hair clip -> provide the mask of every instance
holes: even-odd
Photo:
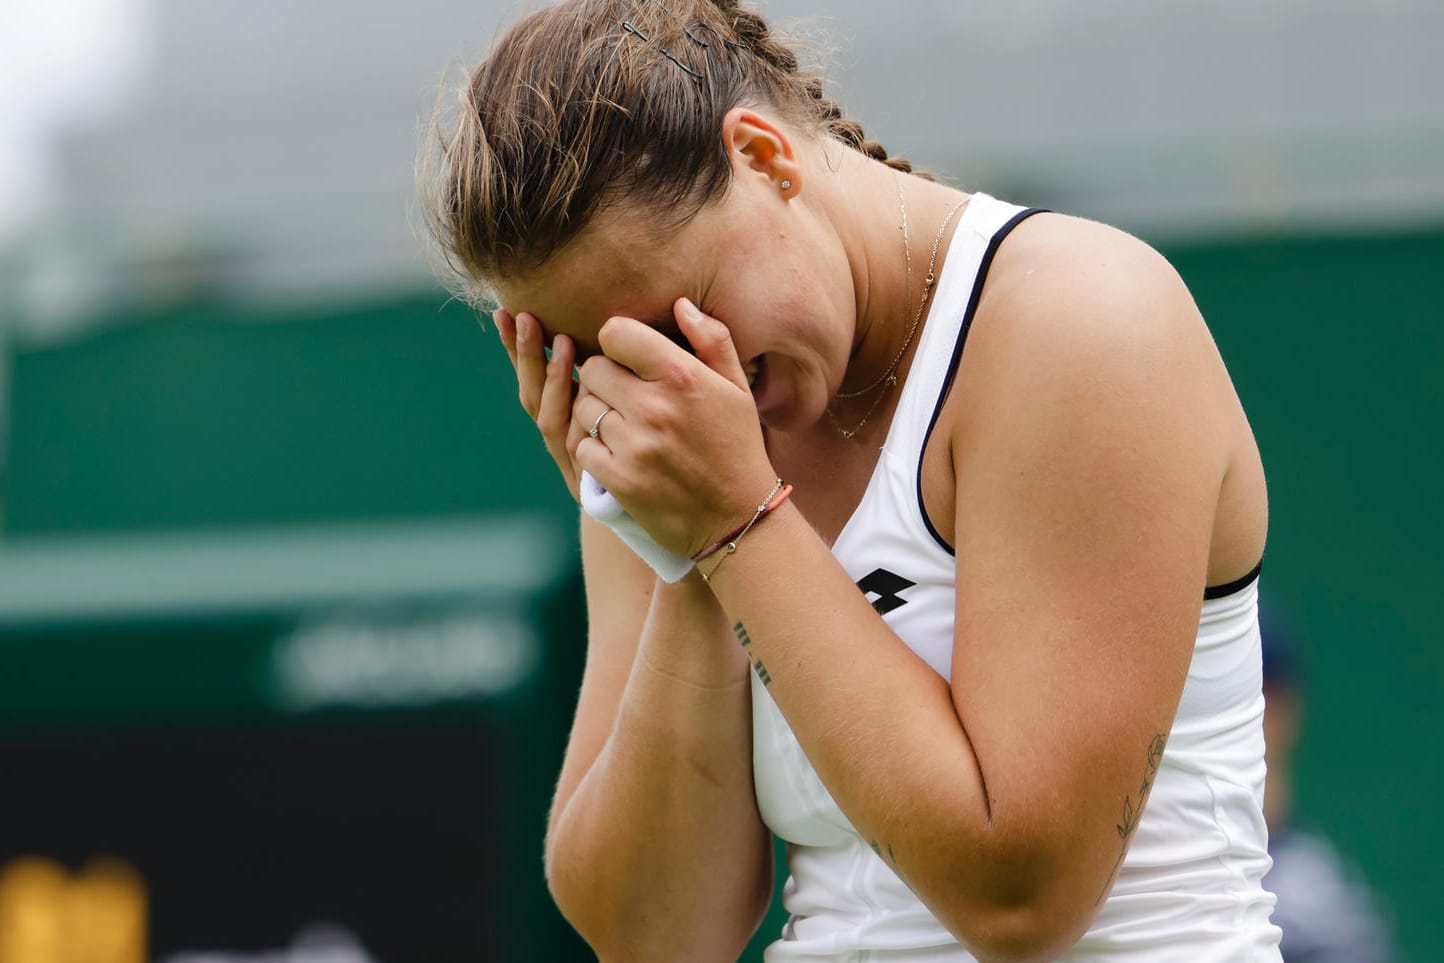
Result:
[[[699,80],[705,80],[705,75],[693,69],[667,50],[657,47],[660,53],[692,77]],[[643,31],[627,20],[621,20],[621,26],[625,31],[634,35],[643,41],[650,43],[650,37]]]
[[[693,77],[700,80],[705,79],[704,75],[692,69],[671,53],[661,48],[660,52],[666,57],[673,62],[685,72]]]
[[[684,31],[687,37],[695,44],[705,49],[709,48],[710,45],[693,33],[690,27],[684,27]]]
[[[724,47],[745,51],[750,49],[746,44],[731,40],[710,24],[700,23],[696,25],[701,29],[711,32],[723,42]],[[690,28],[685,28],[689,38],[703,47],[711,46],[693,34]]]

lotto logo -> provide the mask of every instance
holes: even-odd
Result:
[[[907,600],[900,597],[899,593],[914,586],[916,583],[887,570],[878,568],[856,583],[878,613],[884,615],[907,604]]]

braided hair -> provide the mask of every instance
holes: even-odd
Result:
[[[914,170],[912,164],[904,158],[892,156],[881,143],[867,139],[861,123],[844,116],[841,106],[825,94],[825,79],[819,74],[802,72],[797,55],[788,47],[777,40],[764,19],[756,12],[743,8],[737,0],[714,0],[714,6],[731,20],[732,27],[741,42],[746,43],[757,56],[775,69],[797,99],[809,108],[810,119],[822,125],[827,134],[849,147],[902,173],[913,174],[927,180],[933,179],[930,174]]]
[[[469,77],[454,108],[439,110],[418,167],[423,214],[460,294],[474,301],[485,298],[487,285],[541,266],[603,210],[622,201],[646,206],[662,232],[680,226],[729,188],[732,167],[719,133],[725,113],[739,105],[764,105],[898,171],[929,178],[867,136],[825,92],[823,77],[803,70],[798,57],[758,13],[733,0],[564,0],[520,20],[497,40],[490,55]]]

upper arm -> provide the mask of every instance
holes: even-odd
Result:
[[[1019,227],[1016,248],[1003,247],[982,302],[959,376],[960,402],[951,426],[956,492],[957,609],[952,676],[953,699],[978,760],[994,828],[1019,866],[1017,895],[1087,923],[1121,857],[1177,708],[1197,629],[1215,506],[1227,461],[1216,415],[1212,344],[1183,285],[1162,259],[1132,238],[1086,222],[1042,217],[1030,238]]]

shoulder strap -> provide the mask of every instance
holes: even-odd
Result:
[[[911,452],[917,463],[917,497],[919,510],[930,535],[951,554],[955,551],[949,540],[936,530],[923,505],[921,487],[921,460],[959,366],[966,338],[978,305],[989,267],[1000,245],[1015,226],[1043,209],[1019,207],[980,193],[973,196],[952,239],[911,370],[888,438],[888,449],[898,453]]]

